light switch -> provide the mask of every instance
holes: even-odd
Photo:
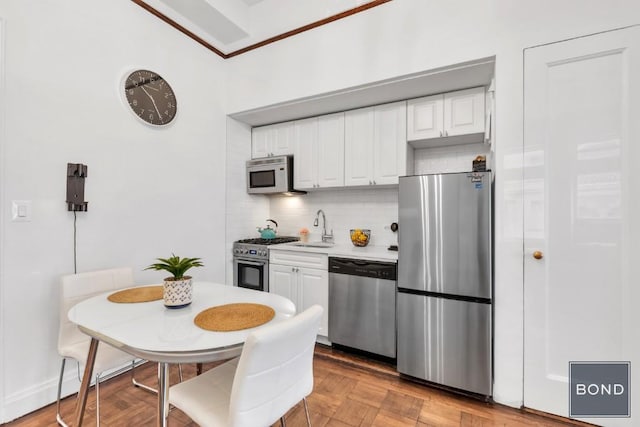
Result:
[[[30,222],[32,215],[32,206],[30,200],[13,200],[12,203],[12,222]]]

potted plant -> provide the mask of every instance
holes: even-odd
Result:
[[[168,271],[172,276],[164,279],[163,288],[164,303],[167,308],[181,308],[189,305],[192,301],[192,277],[184,275],[188,270],[194,267],[200,267],[204,265],[199,258],[181,258],[172,253],[172,256],[166,259],[162,258],[156,258],[158,262],[150,265],[144,270]]]

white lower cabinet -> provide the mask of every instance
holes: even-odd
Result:
[[[276,250],[270,250],[269,277],[269,291],[287,298],[295,303],[298,313],[302,312],[313,305],[317,304],[323,307],[324,311],[318,335],[328,338],[328,258],[327,254],[305,253],[296,251]]]

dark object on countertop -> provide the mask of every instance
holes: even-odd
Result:
[[[396,245],[390,245],[388,248],[388,250],[393,251],[398,251],[398,246]]]
[[[392,232],[396,232],[398,229],[398,223],[394,222],[393,222],[390,227]]]
[[[482,172],[486,171],[486,157],[482,155],[479,155],[473,160],[472,165],[472,171],[475,172]]]

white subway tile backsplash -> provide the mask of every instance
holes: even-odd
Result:
[[[397,243],[397,235],[390,230],[390,223],[398,221],[398,186],[386,188],[356,188],[318,191],[298,196],[272,196],[270,208],[271,217],[279,223],[278,235],[292,235],[296,236],[301,228],[308,228],[310,232],[310,240],[320,240],[322,231],[322,218],[317,228],[313,226],[314,220],[319,209],[324,211],[327,222],[326,227],[328,232],[333,229],[334,236],[336,243],[350,244],[349,230],[353,228],[366,228],[371,230],[371,245],[386,246]]]

